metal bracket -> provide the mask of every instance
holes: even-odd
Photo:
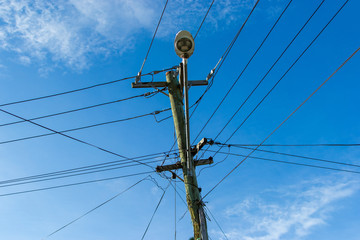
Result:
[[[156,172],[170,171],[172,170],[179,169],[183,168],[183,167],[180,161],[179,161],[174,164],[169,165],[157,166],[156,168]],[[194,162],[194,166],[207,165],[209,165],[213,163],[213,159],[214,158],[210,157],[207,159],[195,160]]]

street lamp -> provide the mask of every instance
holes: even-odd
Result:
[[[175,51],[176,53],[180,58],[187,59],[193,54],[195,45],[194,40],[191,34],[187,31],[185,30],[183,30],[178,32],[175,38],[174,44],[175,46]]]
[[[182,64],[180,68],[180,73],[181,71],[180,78],[180,82],[183,87],[185,111],[185,116],[186,138],[186,145],[187,167],[187,171],[190,177],[192,175],[192,171],[193,165],[191,155],[190,131],[189,120],[189,111],[188,88],[187,64],[187,59],[193,54],[195,45],[194,40],[191,34],[187,30],[182,30],[177,33],[174,42],[175,52],[182,60]]]

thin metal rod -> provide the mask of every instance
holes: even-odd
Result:
[[[183,91],[184,95],[185,111],[185,117],[186,137],[186,147],[187,167],[187,171],[189,176],[192,176],[192,170],[191,172],[192,167],[191,154],[190,132],[189,117],[189,108],[188,89],[188,85],[187,66],[187,59],[183,58],[182,60],[183,66],[183,85],[184,89]]]

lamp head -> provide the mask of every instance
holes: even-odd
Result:
[[[195,45],[194,42],[194,40],[191,34],[187,31],[185,30],[181,30],[183,31],[179,31],[176,35],[174,43],[176,53],[179,57],[187,59],[188,58],[193,54]]]

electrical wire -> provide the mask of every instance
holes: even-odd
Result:
[[[220,58],[215,66],[210,72],[207,78],[209,82],[209,84],[202,94],[198,99],[190,108],[195,107],[192,112],[190,116],[191,119],[191,117],[197,109],[201,101],[207,92],[208,92],[212,85],[215,77],[221,68],[222,65],[225,61],[233,46],[237,40],[239,36],[249,19],[252,14],[257,6],[260,0],[257,0],[247,17],[236,34],[227,48],[223,54]]]
[[[327,160],[311,157],[304,156],[293,154],[286,153],[275,151],[264,150],[260,149],[256,149],[256,151],[264,152],[269,153],[281,155],[293,157],[305,159],[317,161],[329,163],[335,164],[348,166],[355,167],[360,167],[360,165],[354,164],[345,163],[341,162]],[[254,150],[254,148],[239,146],[234,146],[230,144],[225,145],[229,147],[234,147],[251,150]],[[224,144],[219,144],[222,145]]]
[[[22,100],[7,103],[1,104],[0,103],[0,107],[2,107],[17,104],[28,102],[45,99],[49,98],[68,94],[86,90],[91,89],[93,88],[107,85],[112,84],[123,81],[136,78],[138,76],[130,76],[132,77],[127,77],[116,80],[111,81],[97,84],[86,87],[81,88],[63,92],[33,98]],[[177,66],[161,70],[157,70],[144,74],[140,75],[143,76],[154,75],[177,68]]]
[[[359,147],[360,145],[359,143],[350,143],[346,144],[340,143],[321,143],[317,144],[263,144],[262,147],[272,147],[276,146],[285,147]],[[232,146],[236,146],[234,147],[241,146],[257,146],[257,144],[229,144]]]
[[[155,93],[157,93],[160,91],[152,91],[154,92],[149,92],[142,94],[125,98],[107,102],[97,104],[84,107],[70,110],[56,113],[46,115],[28,119],[32,121],[42,119],[71,113],[75,112],[89,109],[107,105],[121,102],[126,101],[137,98],[141,97],[145,97]],[[20,123],[25,122],[27,122],[23,120],[19,121],[16,121],[8,123],[0,124],[0,127],[2,127]]]
[[[55,189],[59,188],[75,186],[85,184],[99,182],[117,179],[129,177],[136,176],[140,175],[153,173],[155,171],[146,171],[148,172],[143,172],[132,174],[125,175],[114,177],[98,179],[96,180],[92,180],[80,182],[68,184],[54,186],[50,187],[40,188],[22,191],[0,194],[0,197],[15,195],[27,193],[42,191],[47,190]]]
[[[279,16],[275,22],[272,26],[267,34],[250,59],[242,70],[225,95],[215,109],[204,125],[195,138],[193,144],[194,144],[205,128],[216,113],[223,103],[235,86],[243,74],[254,58],[262,47],[265,42],[284,14],[292,2],[292,0],[290,0]],[[245,101],[249,98],[261,83],[263,81],[260,81],[256,87],[251,93]],[[323,1],[321,4],[325,1],[323,0]]]
[[[150,51],[154,40],[156,35],[161,22],[168,3],[168,0],[166,0],[166,3],[165,4],[159,20],[156,28],[151,41],[147,52],[143,62],[140,70],[138,74],[138,77],[140,77],[144,66]]]
[[[74,128],[60,131],[50,130],[52,129],[45,127],[41,127],[51,131],[53,131],[51,133],[47,133],[43,134],[20,138],[0,142],[0,145],[5,144],[22,141],[31,139],[59,134],[61,135],[72,139],[75,140],[75,138],[69,136],[64,134],[65,133],[82,130],[95,127],[122,122],[124,121],[128,121],[149,116],[153,116],[161,113],[167,111],[171,110],[171,108],[161,110],[132,117],[110,121],[95,124]],[[23,118],[9,112],[2,109],[0,109],[0,111],[19,118],[24,122],[28,122],[33,123],[38,126],[43,126],[41,125],[36,123],[31,120]],[[76,140],[76,141],[84,143],[88,145],[90,145],[81,140]]]
[[[96,173],[115,170],[124,168],[137,166],[142,165],[138,163],[134,163],[130,162],[133,164],[129,164],[124,166],[117,166],[119,165],[123,165],[126,163],[120,163],[108,166],[103,167],[99,167],[89,170],[84,171],[84,170],[79,173],[76,173],[72,174],[66,173],[69,175],[64,174],[57,176],[41,178],[36,180],[25,181],[14,183],[2,185],[0,185],[0,188],[15,186],[33,183],[46,181],[60,179],[77,176],[81,176],[83,175]],[[154,160],[152,159],[151,161],[141,162],[147,164],[163,161],[161,160]],[[112,167],[112,166],[116,166],[117,167]],[[101,170],[97,170],[95,169],[100,169]]]
[[[147,232],[154,217],[159,207],[166,192],[166,191],[170,185],[170,182],[167,187],[166,187],[164,191],[163,189],[163,193],[153,213],[148,224],[142,237],[141,240],[143,240]]]
[[[229,240],[228,239],[225,233],[220,225],[212,213],[208,207],[204,206],[208,212],[209,212],[211,216],[214,220],[216,224],[220,230],[223,234],[225,238],[225,239]]]
[[[81,140],[81,139],[70,136],[52,129],[45,126],[32,121],[19,116],[15,114],[9,112],[2,109],[0,109],[0,111],[8,114],[15,117],[45,129],[58,134],[65,137],[81,143],[92,147],[104,152],[120,157],[124,158],[128,158],[126,157],[121,155],[114,152],[98,146],[94,144]],[[153,169],[153,167],[147,164],[145,164],[135,160],[132,161],[143,164]]]
[[[194,37],[194,41],[195,40],[202,26],[210,11],[213,5],[215,0],[213,0],[210,5],[200,25]]]
[[[149,154],[141,156],[130,158],[120,160],[112,161],[96,164],[88,165],[81,167],[74,168],[51,172],[24,177],[16,178],[0,181],[0,185],[12,183],[25,181],[44,178],[49,177],[57,176],[65,174],[69,174],[84,171],[92,170],[97,169],[101,167],[105,167],[114,166],[117,164],[126,164],[132,162],[132,160],[145,161],[145,160],[154,159],[161,157],[169,157],[168,153],[162,152],[161,153]],[[174,158],[168,158],[168,160],[172,159]],[[175,154],[177,153],[173,153],[171,154]]]
[[[132,185],[127,188],[109,199],[98,205],[70,222],[58,229],[46,236],[44,239],[46,239],[57,233],[67,227],[71,225],[87,215],[103,206],[113,200],[131,189],[146,179],[148,176],[144,178]]]
[[[269,161],[274,162],[282,163],[294,165],[303,166],[315,168],[331,170],[336,171],[346,172],[349,173],[360,174],[360,171],[356,171],[344,169],[335,168],[308,164],[293,162],[278,160],[267,158],[260,157],[250,156],[240,154],[221,152],[219,152],[219,153],[242,157],[254,159],[259,160]],[[209,150],[209,151],[214,152],[216,151]]]
[[[233,172],[253,153],[268,139],[282,126],[285,122],[299,110],[309,99],[327,83],[344,65],[360,50],[360,48],[358,48],[332,73],[327,79],[300,104],[290,115],[273,130],[263,141],[242,160],[227,174],[206,194],[205,195],[202,199],[203,199],[207,196]],[[340,10],[344,7],[348,0],[344,3],[344,4]]]
[[[280,78],[266,94],[260,101],[246,117],[237,128],[230,136],[225,142],[226,144],[235,134],[245,123],[250,117],[258,108],[270,94],[288,73],[300,59],[312,45],[323,32],[327,27],[344,7],[348,1],[348,0],[338,9],[338,10],[328,22],[317,35],[303,51],[298,57],[285,72]],[[290,43],[285,49],[283,52],[275,62],[270,68],[259,83],[258,85],[259,85],[272,69],[282,56],[291,44],[302,30],[305,27],[312,17],[320,7],[323,2],[322,1],[318,7],[307,21],[300,30],[295,36]],[[214,139],[215,141],[225,129],[235,116],[240,110],[242,108],[253,92],[247,97],[247,98],[240,106],[220,131]],[[259,86],[256,86],[256,88],[252,91],[256,91],[254,90]]]

